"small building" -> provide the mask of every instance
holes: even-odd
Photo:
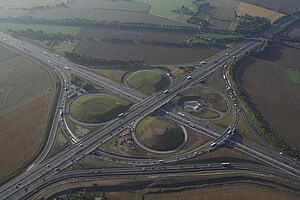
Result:
[[[202,105],[202,104],[197,101],[188,101],[184,103],[184,109],[190,110],[189,109],[193,110],[197,110],[204,105]]]

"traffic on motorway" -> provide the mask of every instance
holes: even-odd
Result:
[[[224,131],[220,132],[216,132],[191,121],[186,121],[185,116],[177,116],[176,118],[170,114],[171,118],[174,118],[201,132],[205,132],[215,140],[207,146],[185,155],[173,157],[169,157],[162,160],[146,160],[120,157],[112,155],[96,150],[99,146],[109,140],[134,122],[160,108],[171,100],[179,93],[185,90],[219,68],[223,67],[232,60],[237,58],[245,52],[259,44],[259,41],[247,40],[242,42],[222,52],[210,60],[206,61],[202,68],[197,68],[194,72],[170,87],[166,90],[147,97],[138,92],[125,87],[89,72],[82,66],[76,65],[56,55],[2,33],[0,33],[3,42],[25,53],[46,63],[51,66],[57,71],[61,71],[61,67],[67,69],[73,73],[100,85],[129,99],[137,103],[128,112],[124,113],[124,117],[116,119],[76,141],[70,146],[44,162],[38,162],[27,171],[13,179],[6,184],[0,187],[0,195],[1,199],[22,199],[43,186],[52,177],[63,176],[61,170],[65,169],[83,157],[91,152],[118,162],[125,162],[135,164],[149,165],[173,162],[180,160],[187,159],[205,152],[210,151],[227,141],[235,148],[267,163],[279,169],[295,179],[299,180],[300,172],[298,163],[294,162],[282,155],[268,149],[264,149],[247,141],[240,143],[229,138],[234,134],[239,118],[238,111],[239,111],[238,102],[236,97],[225,74],[224,80],[233,102],[235,110],[234,119],[231,126]],[[64,108],[66,103],[65,92],[62,92],[58,109],[58,113],[55,121],[63,121],[62,115],[64,111],[60,108]],[[66,83],[65,76],[61,73],[64,84]]]

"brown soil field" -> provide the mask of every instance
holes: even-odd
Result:
[[[200,49],[182,48],[170,48],[153,46],[133,45],[109,44],[109,43],[84,40],[78,44],[78,45],[73,51],[81,55],[86,55],[100,58],[111,59],[135,59],[144,60],[148,64],[172,64],[187,63],[204,60],[205,59],[216,54],[221,51],[221,49],[215,48],[204,48]]]
[[[231,24],[231,22],[227,21],[220,20],[216,19],[211,19],[213,18],[209,19],[208,24],[209,22],[209,28],[214,29],[228,30]]]
[[[300,59],[299,55],[300,51],[292,48],[277,46],[272,46],[265,56],[261,59],[251,59],[242,65],[238,73],[242,84],[256,105],[258,109],[269,123],[276,133],[283,137],[288,143],[300,150],[300,139],[299,135],[300,125],[300,86],[292,84],[287,73],[288,68],[300,69]]]
[[[300,1],[298,0],[244,0],[244,2],[245,2],[260,6],[262,7],[271,9],[275,11],[279,11],[277,10],[279,9],[285,12],[286,13],[291,13],[296,10],[296,9],[300,7]]]
[[[142,40],[142,39],[149,40],[167,41],[172,42],[182,42],[188,34],[179,33],[161,32],[156,31],[136,30],[131,30],[108,28],[82,28],[79,34],[80,36],[85,38],[89,37],[96,38],[118,38],[123,39]]]
[[[270,22],[274,22],[280,18],[284,16],[284,15],[269,9],[264,8],[247,3],[241,2],[236,12],[236,15],[239,16],[249,15],[254,16],[264,17],[270,20],[272,21]]]
[[[39,11],[35,11],[28,14],[29,15],[37,18],[56,19],[73,19],[77,18],[91,20],[99,21],[99,22],[103,21],[110,22],[115,21],[137,23],[148,23],[159,24],[180,25],[184,25],[184,24],[159,17],[146,13],[133,12],[117,10],[103,10],[91,8],[85,8],[68,7],[64,8],[58,8],[46,10]]]
[[[212,8],[211,12],[212,14],[212,18],[218,19],[231,21],[233,20],[235,16],[235,12],[240,2],[236,0],[225,0],[227,1],[221,0],[206,0],[210,5]]]
[[[0,179],[18,169],[35,154],[38,149],[42,139],[43,135],[44,128],[45,128],[52,100],[51,101],[52,97],[51,93],[45,93],[37,97],[33,98],[29,102],[2,116],[0,116],[0,156],[1,160],[0,165]]]
[[[299,38],[300,36],[300,23],[297,24],[290,28],[287,32],[288,32],[288,36],[292,37],[296,37]]]
[[[228,184],[215,186],[211,186],[199,189],[189,190],[190,191],[174,192],[158,194],[146,194],[144,200],[154,200],[158,199],[171,200],[182,200],[180,199],[189,200],[204,200],[211,199],[234,200],[254,200],[252,199],[259,200],[283,200],[281,199],[297,200],[300,198],[299,195],[276,189],[270,187],[247,183],[242,183],[238,184]]]

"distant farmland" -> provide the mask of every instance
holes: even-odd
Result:
[[[209,9],[205,11],[206,13],[210,18],[209,20],[210,28],[217,29],[228,29],[232,21],[234,20],[235,16],[236,9],[237,9],[239,5],[239,1],[233,0],[225,0],[227,1],[221,0],[207,0],[204,2],[210,3]]]
[[[300,59],[299,55],[300,51],[296,49],[278,46],[273,46],[266,56],[261,59],[252,59],[243,65],[240,72],[241,81],[246,90],[252,98],[258,109],[269,123],[276,133],[283,137],[287,142],[295,147],[299,150],[300,148],[300,139],[299,134],[300,126],[299,122],[300,116],[300,85],[297,85],[291,82],[288,73],[288,68],[291,68],[300,70]]]
[[[114,38],[123,39],[142,40],[142,39],[147,40],[168,41],[171,42],[183,42],[186,36],[191,36],[191,35],[184,33],[177,33],[153,31],[145,30],[130,30],[111,28],[82,28],[80,32],[79,31],[79,35],[85,38],[89,37],[96,38]]]
[[[124,60],[133,59],[144,60],[148,64],[169,64],[188,63],[203,60],[221,51],[221,49],[215,48],[204,48],[200,49],[182,48],[170,48],[153,46],[133,45],[112,44],[104,42],[98,42],[86,40],[80,42],[78,46],[74,50],[74,52],[83,55],[87,55],[100,58],[111,59],[126,59]]]
[[[290,30],[286,32],[288,32],[288,36],[293,37],[295,37],[300,38],[300,22],[298,23],[294,26],[289,29]]]
[[[66,8],[58,8],[47,10],[31,12],[27,15],[38,18],[55,19],[68,19],[66,18],[73,19],[78,18],[82,19],[93,20],[100,22],[104,21],[108,22],[117,21],[121,22],[142,23],[162,24],[179,25],[185,25],[182,23],[166,19],[146,13],[117,10],[104,10],[82,7],[84,8],[72,7],[68,7]]]
[[[29,58],[21,56],[12,51],[0,46],[0,129],[0,155],[1,159],[0,166],[0,180],[6,176],[19,168],[35,154],[41,144],[45,127],[46,127],[49,113],[53,100],[54,95],[56,91],[56,85],[57,77],[42,64],[36,61],[30,60]]]
[[[296,10],[296,9],[300,7],[300,1],[298,0],[244,0],[244,2],[245,2],[260,6],[262,7],[271,9],[275,11],[283,11],[286,13],[291,13]]]
[[[274,11],[257,6],[250,4],[242,2],[241,2],[236,12],[236,15],[239,16],[249,15],[254,16],[264,17],[270,20],[272,21],[270,22],[274,22],[280,18],[284,16],[284,15]]]

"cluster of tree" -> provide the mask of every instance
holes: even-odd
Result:
[[[194,12],[187,7],[186,8],[183,4],[181,7],[173,9],[170,11],[172,12],[180,14],[189,15],[194,15]]]
[[[177,32],[184,32],[193,33],[198,31],[198,29],[194,27],[189,26],[173,25],[166,25],[146,23],[128,23],[116,21],[108,22],[104,21],[100,22],[96,21],[77,18],[73,19],[61,19],[53,20],[41,18],[36,18],[29,16],[25,17],[14,17],[0,18],[1,23],[2,22],[16,23],[35,24],[39,24],[56,25],[69,26],[73,26],[98,27],[109,27],[121,29],[143,29],[160,31]]]
[[[83,80],[79,77],[73,74],[71,74],[71,83],[76,86],[79,87],[80,87],[88,92],[94,92],[98,91],[94,86],[92,83],[88,82],[87,82]]]
[[[69,41],[73,42],[79,39],[78,36],[75,36],[70,34],[60,33],[62,32],[56,33],[47,33],[41,30],[39,30],[35,31],[31,29],[21,30],[13,30],[9,29],[8,32],[10,35],[17,38],[22,37],[44,41]]]
[[[67,7],[67,4],[71,3],[71,2],[75,0],[67,0],[66,2],[58,3],[52,6],[48,5],[42,5],[36,6],[29,8],[22,7],[20,8],[15,8],[13,9],[20,10],[36,11],[40,11],[47,10],[57,8]]]
[[[55,200],[91,200],[98,199],[102,200],[106,199],[104,195],[104,193],[96,194],[95,194],[92,192],[88,192],[84,189],[83,191],[73,192],[70,193],[65,195],[55,197]],[[43,200],[45,199],[41,199],[39,200]]]
[[[210,9],[210,3],[204,2],[201,0],[194,0],[193,3],[194,4],[197,6],[197,10],[187,21],[187,23],[194,24],[199,26],[204,27],[208,24],[206,19],[204,18],[202,13],[209,9]]]
[[[80,55],[76,53],[70,52],[65,52],[65,57],[72,61],[79,64],[85,64],[93,66],[101,65],[108,66],[130,66],[134,67],[139,66],[143,66],[144,62],[145,61],[132,59],[127,60],[113,59],[109,59],[97,58],[90,56]]]
[[[245,16],[241,16],[237,18],[237,25],[235,31],[239,33],[243,33],[248,35],[251,34],[257,33],[262,31],[265,30],[271,26],[271,22],[269,19],[262,17],[246,15]]]
[[[299,160],[300,158],[300,152],[288,144],[285,140],[275,133],[258,109],[245,89],[241,84],[238,84],[239,80],[238,81],[237,70],[241,65],[243,63],[247,60],[252,56],[260,56],[264,54],[269,47],[269,41],[265,41],[264,43],[255,49],[248,52],[241,57],[234,61],[231,65],[229,69],[229,73],[233,80],[233,86],[237,92],[240,98],[245,105],[250,111],[250,112],[259,124],[260,125],[259,130],[260,128],[259,134],[264,138],[268,139],[271,143],[272,144],[290,156]]]

